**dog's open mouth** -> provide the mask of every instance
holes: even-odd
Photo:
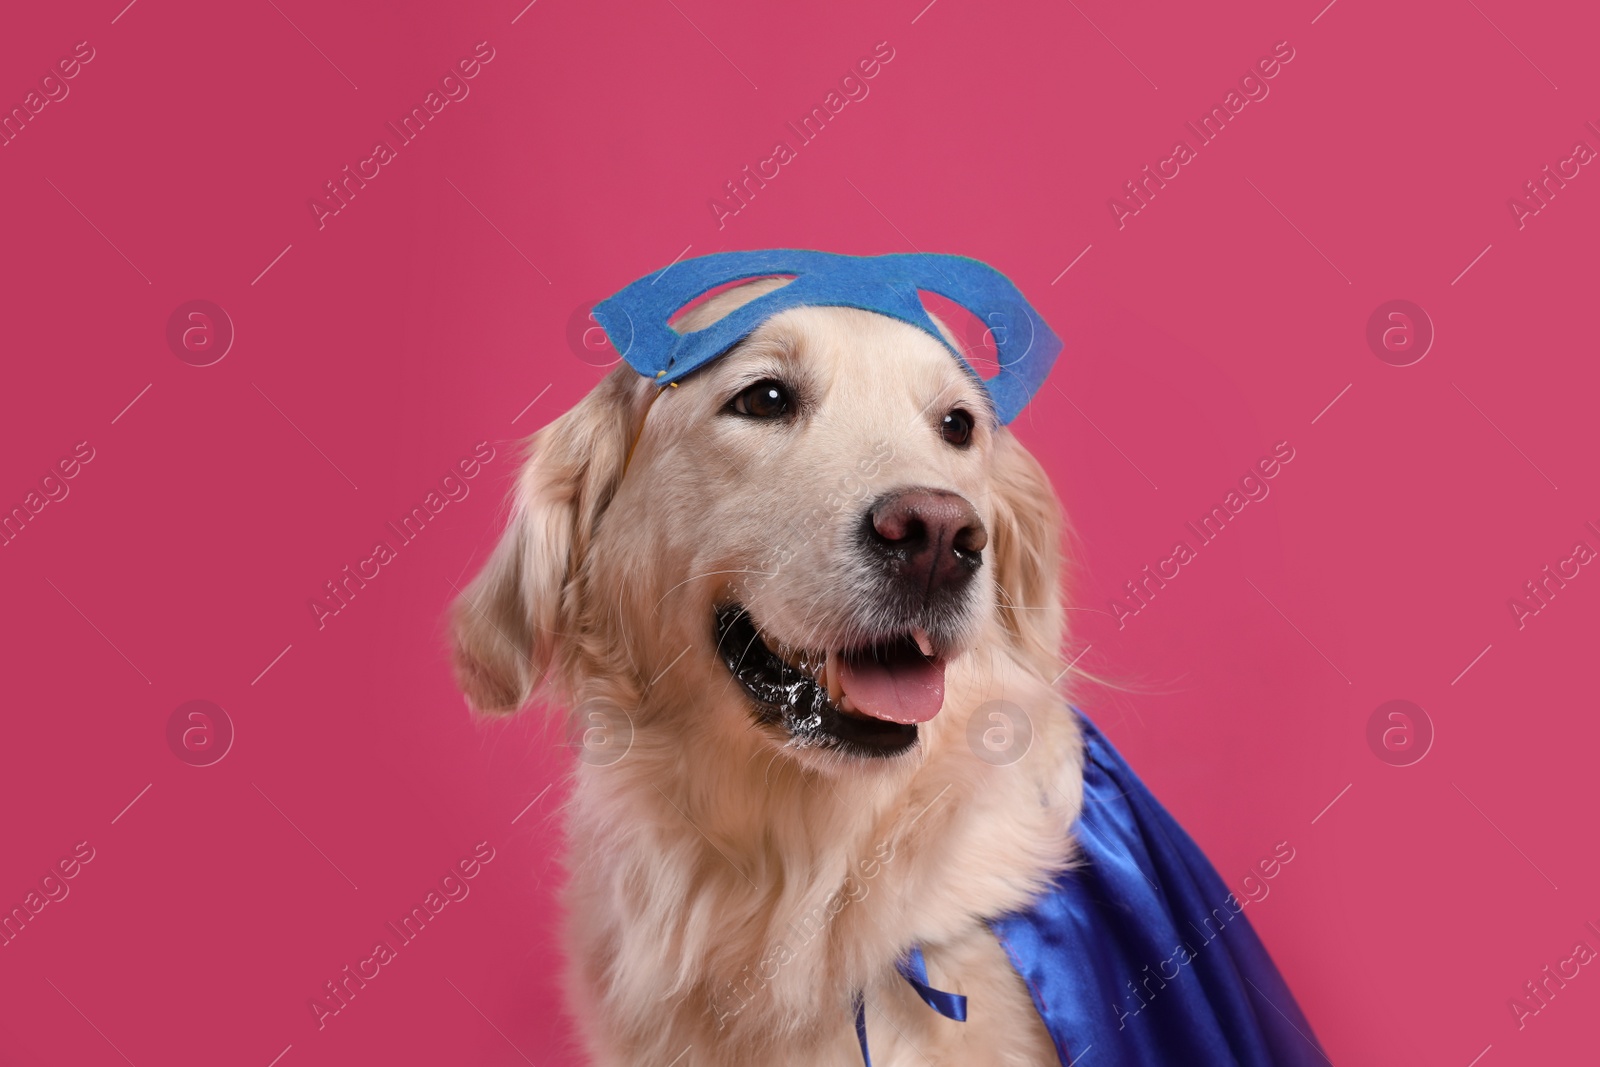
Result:
[[[746,609],[736,604],[720,608],[715,615],[715,634],[722,660],[755,701],[760,718],[786,730],[796,744],[831,747],[870,757],[895,756],[917,744],[918,724],[934,717],[942,707],[945,665],[925,631],[916,629],[862,646],[819,653],[771,646],[758,630]]]

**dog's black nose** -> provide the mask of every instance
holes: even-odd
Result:
[[[868,511],[864,532],[867,545],[886,562],[897,577],[919,591],[931,593],[964,586],[982,564],[982,551],[987,545],[987,531],[973,505],[955,492],[924,488],[913,488],[896,491],[879,498]]]

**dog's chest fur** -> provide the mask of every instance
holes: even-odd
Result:
[[[727,738],[676,737],[657,748],[643,728],[627,761],[579,776],[569,811],[570,881],[567,899],[574,1008],[596,1064],[670,1063],[688,1048],[682,1064],[860,1064],[852,1016],[855,992],[864,989],[874,1064],[1051,1064],[1057,1061],[1031,998],[984,920],[1022,907],[1069,860],[1069,827],[1082,797],[1077,729],[1057,696],[1018,677],[1011,695],[1036,710],[1030,751],[1015,764],[997,767],[972,758],[959,715],[929,723],[927,762],[898,779],[807,774],[784,759],[759,758],[685,767],[684,752],[726,750]],[[912,943],[923,946],[933,986],[969,996],[968,1022],[950,1023],[924,1004],[894,970],[894,961]],[[989,669],[982,680],[991,693],[996,679]],[[962,707],[960,679],[952,695]]]

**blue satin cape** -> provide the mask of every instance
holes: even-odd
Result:
[[[1024,912],[1001,917],[990,924],[1031,995],[1065,1067],[1254,1067],[1309,1067],[1330,1063],[1284,982],[1231,893],[1195,843],[1158,802],[1116,750],[1076,708],[1085,742],[1084,799],[1073,833],[1079,844],[1079,861]],[[931,989],[920,950],[914,947],[897,969],[932,1009],[960,1022],[967,1017],[966,997]],[[866,1067],[871,1067],[862,1001],[857,1000],[855,1025]]]
[[[1079,718],[1086,745],[1083,807],[1073,831],[1080,846],[1080,861],[1026,911],[992,921],[991,926],[1027,986],[1053,1040],[1062,1066],[1081,1060],[1083,1067],[1306,1067],[1330,1064],[1297,1004],[1235,898],[1192,839],[1153,796],[1117,751],[1080,712]]]

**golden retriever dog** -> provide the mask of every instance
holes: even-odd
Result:
[[[569,878],[565,896],[569,1002],[593,1063],[601,1065],[860,1065],[855,1009],[860,997],[876,1066],[1057,1064],[1049,1033],[986,920],[1024,906],[1068,864],[1082,791],[1083,739],[1057,683],[1063,639],[1059,505],[1042,467],[998,421],[982,385],[934,337],[898,319],[853,308],[804,306],[779,312],[727,354],[668,389],[620,364],[586,398],[533,436],[502,540],[451,613],[458,682],[479,712],[514,712],[536,696],[574,711],[574,727],[601,747],[580,752],[565,813]],[[931,985],[970,997],[968,1021],[952,1022],[927,1007],[894,967],[913,945],[923,948]],[[768,278],[727,290],[692,308],[673,328],[702,328],[785,281]],[[1007,725],[997,706],[1025,716],[1027,741],[1001,761],[973,738]]]

